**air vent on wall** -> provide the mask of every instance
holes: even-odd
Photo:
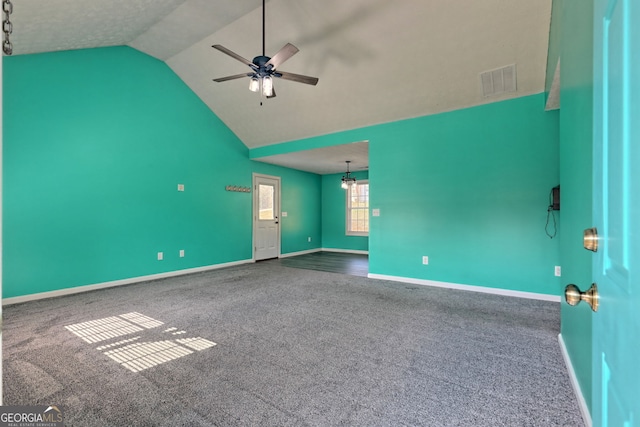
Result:
[[[484,72],[480,74],[483,93],[484,97],[498,95],[504,93],[516,91],[516,66],[514,64],[505,67]]]

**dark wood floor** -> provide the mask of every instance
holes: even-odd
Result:
[[[317,252],[291,257],[277,259],[280,264],[287,267],[323,271],[366,277],[369,269],[368,255],[347,253],[329,252]]]

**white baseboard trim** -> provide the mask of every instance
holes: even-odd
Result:
[[[582,417],[586,427],[592,427],[592,419],[585,399],[583,395],[574,369],[563,339],[562,334],[558,334],[558,339],[562,355],[569,374],[572,387],[577,398]]]
[[[284,254],[280,254],[279,258],[285,258],[319,252],[329,252],[344,253],[359,254],[368,255],[368,251],[358,250],[339,249],[333,248],[317,248],[313,249],[294,252]]]
[[[556,302],[560,303],[560,296],[519,291],[495,288],[467,285],[412,278],[368,273],[368,278],[394,281],[429,286],[477,292],[529,299],[542,300]]]
[[[223,268],[255,262],[249,258],[248,260],[243,260],[200,267],[180,270],[125,279],[118,280],[96,284],[86,285],[39,293],[7,298],[2,299],[2,305],[8,305],[22,303],[41,299],[50,298],[79,293],[142,282],[147,281],[178,276]]]
[[[279,258],[285,258],[302,255],[312,253],[319,252],[323,249],[317,248],[313,249],[305,250],[302,251],[292,252],[284,254],[280,254]]]
[[[336,248],[322,248],[321,251],[328,252],[344,253],[359,254],[368,255],[369,253],[368,251],[362,250],[339,249]]]

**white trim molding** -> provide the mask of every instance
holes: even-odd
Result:
[[[576,396],[583,420],[586,427],[592,427],[592,419],[585,399],[581,389],[565,344],[562,334],[558,334],[558,339],[562,355],[569,375],[572,387]]]
[[[333,248],[316,248],[312,249],[282,254],[281,253],[280,258],[286,258],[291,257],[313,253],[322,252],[347,253],[350,254],[355,254],[368,255],[368,251],[360,250],[339,249]]]
[[[327,248],[321,248],[321,251],[328,252],[344,253],[357,254],[368,255],[369,252],[364,250],[355,250],[347,249]]]
[[[148,281],[178,276],[200,272],[219,269],[243,264],[254,263],[252,259],[243,260],[200,267],[173,271],[169,272],[118,280],[96,284],[86,285],[39,293],[15,297],[6,298],[2,300],[2,306],[6,305],[22,303],[41,299],[57,297],[107,288],[131,284]]]
[[[293,252],[282,254],[280,254],[280,258],[285,258],[314,253],[322,251],[322,249],[318,248],[306,250],[301,251]]]
[[[561,301],[560,296],[504,289],[451,283],[447,282],[442,282],[423,279],[410,278],[394,276],[368,273],[368,278],[393,281],[436,287],[469,291],[493,294],[514,297],[548,301],[557,302]]]

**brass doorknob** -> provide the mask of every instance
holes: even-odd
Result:
[[[566,302],[570,305],[575,306],[581,301],[587,302],[591,308],[595,312],[597,312],[599,304],[599,296],[597,286],[594,282],[589,289],[583,293],[576,285],[572,284],[567,285],[565,289],[565,296]]]
[[[583,245],[585,249],[595,252],[597,252],[598,248],[598,235],[597,228],[593,227],[594,228],[589,228],[584,230],[583,235]]]

